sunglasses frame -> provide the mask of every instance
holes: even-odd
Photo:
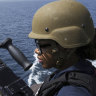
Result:
[[[39,44],[40,44],[38,40],[36,38],[35,41],[36,46],[39,50],[40,54],[42,54],[42,51]]]
[[[39,50],[40,54],[42,54],[42,47],[40,47],[40,43],[38,39],[35,39],[35,41],[36,45]],[[52,46],[50,46],[51,48],[52,49],[57,48],[57,43],[55,42],[52,43],[51,41],[52,44],[48,44]],[[45,43],[45,45],[46,45],[46,44]]]

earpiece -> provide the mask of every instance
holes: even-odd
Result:
[[[52,49],[52,54],[56,53],[58,50],[59,49],[56,48]]]

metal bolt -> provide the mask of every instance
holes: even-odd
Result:
[[[47,26],[45,29],[46,32],[49,32],[49,30]]]

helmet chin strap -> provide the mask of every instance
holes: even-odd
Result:
[[[75,48],[73,49],[66,49],[65,52],[63,52],[60,50],[58,49],[60,48],[54,48],[56,49],[52,49],[53,55],[54,53],[54,58],[56,62],[56,67],[59,68],[63,66],[64,66],[65,63],[69,60],[71,55],[73,54],[76,49]]]

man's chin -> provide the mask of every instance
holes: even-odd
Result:
[[[42,67],[45,69],[49,69],[52,68],[42,63]]]

